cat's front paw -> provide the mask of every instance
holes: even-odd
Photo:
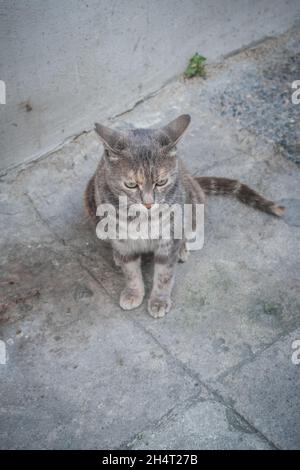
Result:
[[[151,316],[155,318],[160,318],[164,317],[166,313],[168,313],[171,307],[171,300],[168,296],[168,298],[162,297],[150,297],[149,301],[148,302],[148,311]]]
[[[136,308],[140,306],[143,301],[144,295],[144,291],[142,290],[137,289],[133,289],[126,287],[122,292],[120,298],[120,305],[122,309],[127,310],[131,310]]]

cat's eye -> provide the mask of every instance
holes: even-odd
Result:
[[[162,179],[162,180],[156,182],[157,187],[158,186],[162,186],[166,185],[166,184],[168,181],[167,177],[166,179]]]
[[[126,182],[124,183],[127,188],[132,189],[136,188],[138,186],[137,183],[133,182]]]

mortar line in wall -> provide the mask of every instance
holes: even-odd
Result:
[[[18,163],[7,168],[0,170],[0,177],[3,177],[15,171],[16,171],[17,176],[22,172],[26,170],[37,163],[44,160],[60,150],[66,145],[70,144],[83,135],[94,131],[94,127],[89,127],[82,130],[65,138],[63,141],[47,151],[41,154],[36,154],[31,158],[27,161]],[[137,107],[141,104],[153,98],[154,97],[169,84],[175,81],[180,78],[180,74],[172,77],[166,81],[158,88],[152,92],[148,93],[143,97],[139,99],[130,107],[121,112],[114,115],[105,119],[104,121],[110,122],[133,111]]]
[[[267,41],[280,42],[284,43],[291,32],[299,27],[300,23],[299,19],[296,17],[294,23],[285,31],[276,35],[268,35],[256,41],[253,41],[245,45],[240,48],[226,54],[207,64],[208,67],[220,66],[224,66],[224,62],[228,60],[233,59],[238,56],[242,56],[245,52],[253,50],[260,47]],[[62,148],[69,143],[73,141],[80,136],[93,130],[92,126],[77,133],[65,138],[62,142],[46,150],[42,153],[38,153],[34,155],[25,162],[21,162],[0,170],[0,177],[17,170],[19,172],[25,170],[29,166],[48,157]],[[167,80],[156,90],[147,94],[143,97],[137,100],[133,106],[106,119],[107,121],[111,121],[130,112],[142,103],[153,97],[169,84],[179,79],[183,74],[176,74]]]
[[[132,111],[141,104],[153,98],[168,85],[174,82],[180,78],[181,74],[178,75],[174,76],[167,80],[157,89],[147,94],[143,97],[137,100],[131,107],[124,111],[116,114],[112,116],[112,117],[107,120],[112,121],[131,112]]]

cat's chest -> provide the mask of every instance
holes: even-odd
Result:
[[[122,252],[130,253],[155,251],[159,243],[159,239],[153,239],[151,236],[151,218],[148,219],[138,218],[135,220],[126,220],[123,224],[119,222],[119,234],[121,239],[117,241],[118,244],[121,248]]]
[[[156,252],[160,244],[160,240],[140,239],[132,239],[128,238],[125,240],[112,240],[113,247],[117,249],[120,254],[125,255],[136,253]]]
[[[161,246],[165,244],[165,240],[171,240],[170,212],[169,209],[163,213],[152,211],[147,215],[137,217],[134,219],[120,217],[118,220],[118,231],[119,239],[113,241],[113,245],[117,248],[120,253],[124,254],[137,253],[154,252],[158,250]]]

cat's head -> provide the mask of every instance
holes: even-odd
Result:
[[[95,128],[103,143],[105,150],[104,154],[106,169],[106,182],[115,196],[127,196],[129,203],[143,203],[148,209],[155,203],[161,204],[168,201],[178,182],[178,161],[176,155],[176,144],[187,128],[191,119],[189,115],[181,115],[164,127],[157,129],[135,129],[123,131],[117,131],[96,123]]]

